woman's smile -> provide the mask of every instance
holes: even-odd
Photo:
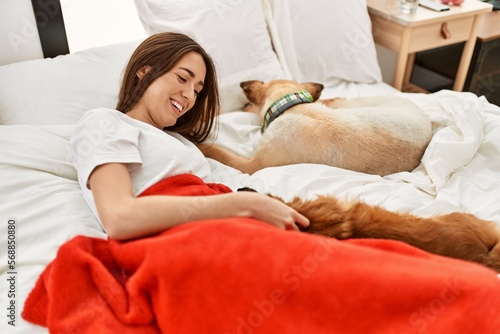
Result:
[[[178,115],[182,114],[182,113],[184,109],[186,107],[179,102],[177,100],[171,99],[171,104],[175,110],[180,114]]]

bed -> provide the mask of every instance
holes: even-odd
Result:
[[[413,171],[380,177],[322,165],[301,164],[269,168],[247,175],[210,159],[213,181],[225,184],[234,190],[245,186],[289,200],[296,196],[309,200],[320,194],[332,194],[342,199],[357,199],[392,210],[424,216],[460,211],[469,212],[500,225],[500,107],[489,103],[486,98],[465,92],[442,91],[431,94],[401,93],[382,81],[364,0],[291,2],[267,0],[167,1],[135,0],[139,16],[148,34],[166,30],[179,31],[193,35],[213,55],[219,70],[222,99],[222,110],[216,143],[242,155],[251,155],[261,136],[258,116],[241,111],[246,102],[238,86],[239,82],[250,79],[267,80],[282,78],[320,82],[326,85],[322,98],[384,95],[400,95],[410,99],[425,110],[433,122],[434,135],[418,167]],[[61,247],[78,236],[106,240],[106,236],[81,195],[68,144],[74,125],[86,110],[101,106],[114,107],[123,66],[139,41],[91,49],[50,59],[28,61],[0,67],[0,212],[2,224],[0,261],[2,308],[1,333],[47,333],[47,328],[25,321],[21,315],[25,302],[42,272],[55,258]],[[401,316],[406,320],[387,315],[384,326],[375,321],[370,331],[361,326],[344,328],[344,333],[357,332],[406,333],[439,332],[443,329],[462,328],[461,333],[500,331],[498,319],[499,300],[500,282],[495,273],[481,266],[458,261],[437,266],[433,275],[441,278],[472,275],[478,284],[473,299],[464,290],[448,297],[458,288],[448,285],[437,286],[423,301],[410,300],[418,291],[395,291],[414,308]],[[183,310],[193,318],[172,324],[178,333],[211,333],[310,332],[299,319],[280,318],[277,301],[271,310],[262,303],[254,303],[244,317],[234,317],[223,323],[213,314],[214,323],[199,315],[209,312],[208,306]],[[376,293],[367,291],[354,297],[368,311],[385,307],[370,302]],[[412,279],[411,273],[400,271],[387,281]],[[131,327],[123,332],[159,332],[158,328]],[[59,332],[92,332],[88,328],[75,326]],[[355,324],[354,315],[344,315],[346,324]],[[310,328],[323,328],[325,333],[331,332],[326,325],[316,323]],[[371,319],[369,315],[360,313],[359,324]],[[397,247],[392,244],[382,244],[381,248]],[[296,324],[292,331],[284,323]],[[317,20],[327,14],[330,20]],[[89,133],[89,140],[96,140],[93,133]],[[8,309],[15,304],[14,314]],[[367,263],[359,259],[359,266]],[[15,319],[15,327],[8,323]]]

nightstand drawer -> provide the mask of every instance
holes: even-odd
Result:
[[[430,49],[465,41],[470,38],[470,34],[474,20],[474,16],[470,16],[461,18],[450,20],[441,23],[441,22],[415,27],[412,31],[409,47],[409,53]]]

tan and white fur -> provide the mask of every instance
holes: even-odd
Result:
[[[313,83],[300,83],[289,80],[276,80],[265,83],[260,81],[247,81],[240,84],[250,103],[246,110],[259,113],[262,120],[270,105],[285,95],[307,89],[313,99],[313,103],[298,104],[290,108],[270,123],[265,131],[253,156],[249,158],[235,155],[215,145],[201,144],[200,148],[206,156],[249,174],[266,167],[303,163],[323,164],[365,173],[384,175],[404,171],[410,171],[419,165],[422,156],[432,136],[431,122],[422,110],[408,99],[394,96],[385,96],[363,97],[351,99],[334,99],[318,101],[323,88],[323,84]]]

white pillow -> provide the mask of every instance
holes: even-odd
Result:
[[[301,81],[312,81],[322,83],[329,87],[338,83],[338,79],[357,82],[369,83],[382,81],[381,71],[377,59],[376,51],[371,30],[371,23],[367,10],[366,0],[311,0],[307,1],[297,0],[269,0],[271,7],[273,20],[269,23],[275,25],[280,43],[283,49],[284,61],[294,79]]]
[[[98,107],[116,107],[117,98],[123,70],[129,58],[140,41],[95,48],[54,58],[40,59],[0,66],[0,124],[75,124],[86,110]]]
[[[138,13],[146,31],[149,35],[160,32],[169,31],[185,33],[197,41],[213,58],[219,74],[221,92],[222,112],[241,110],[246,101],[238,83],[247,80],[258,80],[267,81],[273,79],[281,79],[285,77],[281,64],[273,50],[265,19],[262,0],[135,0]]]

